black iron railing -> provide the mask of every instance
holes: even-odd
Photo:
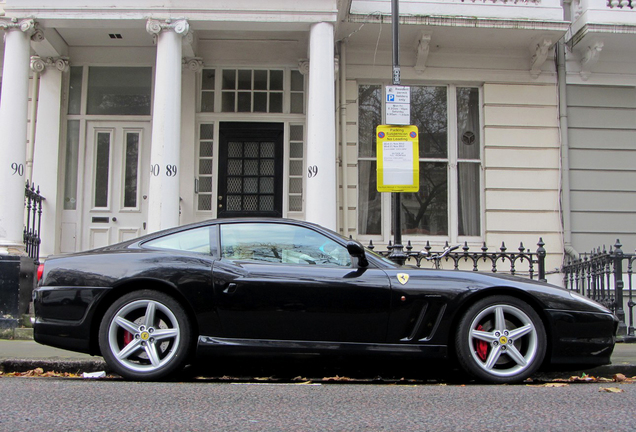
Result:
[[[607,251],[605,247],[597,249],[588,254],[582,254],[577,260],[570,260],[561,268],[564,276],[564,286],[590,298],[606,306],[616,314],[620,321],[618,335],[634,336],[634,308],[636,304],[634,301],[633,270],[636,254],[627,254],[623,252],[621,243],[618,239],[614,246]],[[628,307],[627,322],[624,304]]]
[[[503,242],[499,250],[489,250],[485,242],[479,251],[471,251],[466,242],[462,247],[448,251],[449,247],[448,242],[442,251],[433,251],[429,241],[422,251],[415,251],[409,240],[405,248],[407,257],[406,264],[415,265],[419,267],[425,266],[430,263],[431,268],[439,268],[443,263],[451,262],[454,270],[469,267],[473,271],[480,271],[499,272],[526,276],[533,280],[536,276],[540,280],[545,281],[545,259],[546,253],[545,244],[540,237],[537,252],[532,252],[521,244],[517,249],[509,251]],[[390,241],[386,251],[375,251],[384,256],[389,256],[393,247]],[[376,249],[371,241],[368,246],[372,250]],[[484,271],[484,264],[489,268]]]
[[[34,184],[29,185],[28,180],[25,187],[25,197],[26,223],[23,234],[23,241],[25,245],[28,256],[38,263],[39,261],[39,253],[41,241],[41,229],[42,203],[45,199],[40,193],[39,185],[37,191]]]

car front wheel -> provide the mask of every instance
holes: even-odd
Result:
[[[542,363],[546,350],[546,335],[542,321],[532,307],[517,298],[506,296],[492,296],[479,301],[469,308],[461,319],[455,341],[455,346],[459,363],[467,373],[480,380],[495,383],[509,383],[521,381],[536,371]]]
[[[182,306],[173,298],[163,293],[151,290],[143,290],[129,293],[116,300],[105,313],[99,329],[99,339],[100,349],[105,361],[113,371],[125,378],[135,380],[156,380],[164,378],[180,370],[188,359],[191,343],[191,329],[188,317]]]

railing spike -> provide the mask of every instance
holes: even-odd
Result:
[[[502,253],[506,253],[505,252],[507,249],[504,242],[502,240],[502,246],[501,244],[500,250]]]

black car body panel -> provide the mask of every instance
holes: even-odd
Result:
[[[400,267],[367,252],[368,266],[340,266],[301,265],[221,258],[219,225],[258,222],[305,227],[344,246],[348,240],[310,223],[280,219],[237,219],[206,222],[180,227],[109,247],[71,255],[46,259],[43,277],[34,295],[35,312],[34,337],[37,342],[61,348],[100,355],[97,334],[104,312],[117,297],[143,287],[151,287],[173,297],[183,305],[192,322],[199,354],[264,350],[288,352],[382,352],[444,357],[449,355],[460,318],[471,305],[487,296],[504,294],[518,298],[535,309],[547,330],[548,363],[607,364],[613,349],[617,321],[615,316],[599,305],[574,298],[568,291],[545,283],[508,276],[481,273]],[[145,242],[175,233],[210,226],[210,252],[205,254],[148,247]]]

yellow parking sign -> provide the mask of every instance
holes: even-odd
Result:
[[[417,192],[419,188],[419,135],[417,126],[412,125],[404,126],[379,125],[376,129],[377,147],[377,188],[379,192]]]

